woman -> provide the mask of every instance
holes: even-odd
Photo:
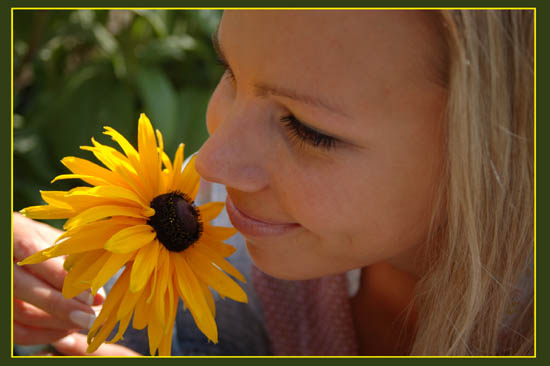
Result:
[[[533,242],[533,13],[524,11],[226,11],[213,41],[226,71],[210,101],[206,119],[210,136],[196,158],[197,171],[205,180],[226,186],[228,217],[243,236],[253,265],[250,274],[262,311],[271,351],[276,354],[463,355],[533,354],[532,260]],[[57,344],[61,353],[81,352],[77,334]],[[28,229],[18,234],[17,229],[39,224],[14,222],[15,248],[24,246]],[[65,334],[60,333],[47,339],[51,341]],[[23,291],[16,285],[15,298]],[[131,352],[118,347],[113,352]]]

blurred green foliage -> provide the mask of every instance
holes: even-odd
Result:
[[[48,183],[57,175],[69,172],[59,161],[66,156],[78,156],[93,160],[92,154],[78,148],[83,145],[90,145],[92,136],[102,143],[115,146],[109,137],[102,135],[103,126],[111,126],[123,134],[136,146],[137,121],[141,112],[145,112],[154,124],[163,134],[166,152],[172,157],[180,141],[186,143],[185,156],[195,152],[206,139],[205,113],[208,100],[222,72],[216,65],[214,52],[211,45],[211,36],[219,21],[222,11],[206,10],[15,10],[13,16],[14,152],[14,210],[42,203],[38,190],[66,190],[82,183],[73,180]]]

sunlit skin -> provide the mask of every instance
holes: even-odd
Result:
[[[442,120],[444,111],[445,93],[440,74],[442,45],[429,14],[417,11],[225,11],[217,35],[220,50],[229,67],[211,98],[207,113],[207,125],[210,137],[201,149],[196,160],[197,170],[205,179],[225,185],[231,200],[239,210],[254,218],[271,223],[295,224],[294,228],[280,235],[254,236],[244,234],[251,259],[260,269],[275,277],[286,279],[308,279],[369,266],[371,272],[363,270],[359,309],[376,313],[376,306],[367,309],[368,298],[375,296],[393,305],[408,303],[418,270],[411,259],[426,240],[437,187],[441,176],[443,149]],[[314,146],[297,138],[281,120],[291,114],[312,129],[337,139],[333,144]],[[395,284],[408,289],[403,296],[384,296],[370,287],[372,277],[385,284],[382,288],[390,288]],[[371,277],[378,267],[393,275]],[[393,307],[400,312],[405,305]]]

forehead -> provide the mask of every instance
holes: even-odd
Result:
[[[266,10],[240,11],[224,11],[219,31],[220,42],[226,51],[230,63],[236,68],[252,72],[259,77],[272,79],[283,78],[292,83],[305,84],[314,88],[330,88],[335,94],[347,97],[350,92],[362,98],[369,98],[375,93],[397,87],[417,86],[433,81],[435,65],[441,51],[439,38],[431,20],[434,15],[428,11],[364,10],[351,11],[347,10]]]

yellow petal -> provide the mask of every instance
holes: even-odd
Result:
[[[176,184],[176,189],[187,194],[194,200],[198,191],[200,183],[200,177],[196,171],[195,166],[195,161],[196,155],[194,155],[186,165],[183,172],[179,176],[178,180]]]
[[[206,246],[202,245],[194,245],[193,250],[197,251],[202,254],[206,257],[213,263],[221,269],[227,273],[238,279],[242,282],[247,283],[243,275],[225,259],[223,257]]]
[[[144,293],[146,286],[143,289],[135,293],[129,292],[131,291],[126,291],[122,300],[120,306],[117,311],[117,319],[121,319],[128,314],[131,314],[135,308],[137,303],[140,298]]]
[[[112,185],[121,186],[127,186],[123,180],[113,172],[87,160],[75,157],[66,157],[61,160],[61,163],[69,169],[73,174],[80,175],[91,178],[91,181],[86,178],[81,178],[85,181],[93,185],[100,185],[95,183],[99,181]]]
[[[97,274],[93,280],[91,284],[91,292],[95,295],[97,291],[131,259],[134,253],[129,253],[125,254],[112,254]]]
[[[204,236],[204,232],[201,236],[199,245],[203,245],[207,247],[211,251],[216,252],[223,257],[228,257],[232,255],[236,250],[236,248],[228,244],[223,243],[218,241],[209,240],[208,238]]]
[[[38,252],[28,257],[21,261],[17,262],[17,265],[21,266],[26,265],[40,263],[52,257],[45,254],[49,248]]]
[[[201,281],[205,283],[222,295],[230,298],[236,301],[243,302],[248,302],[246,294],[239,285],[219,270],[213,267],[211,262],[199,252],[194,250],[188,250],[183,253],[187,257],[187,261],[193,271]]]
[[[203,293],[208,304],[208,305],[213,317],[215,318],[216,312],[215,302],[214,300],[211,292],[207,285],[204,282],[200,281],[201,288],[203,291]]]
[[[92,338],[94,337],[98,330],[108,318],[112,318],[116,320],[115,312],[128,288],[130,277],[131,265],[128,265],[124,271],[114,284],[106,299],[102,306],[100,313],[90,328],[88,335],[88,343],[90,343]]]
[[[170,173],[170,188],[176,189],[177,187],[177,183],[179,180],[179,178],[182,173],[182,166],[183,162],[184,150],[185,145],[182,143],[180,143],[176,152],[175,155],[173,167]]]
[[[143,112],[140,116],[138,124],[138,148],[140,156],[141,169],[141,173],[146,180],[148,188],[149,186],[155,196],[158,191],[158,183],[160,167],[160,163],[155,136],[151,123],[147,116]]]
[[[136,168],[139,164],[139,157],[138,153],[132,145],[128,142],[126,138],[117,131],[111,127],[105,126],[105,130],[104,134],[111,136],[114,141],[116,141],[123,150],[132,165]]]
[[[122,220],[117,220],[115,217],[110,219],[91,223],[77,227],[62,234],[56,241],[57,245],[47,249],[47,254],[53,257],[63,255],[79,253],[103,248],[105,244],[114,234],[127,227],[129,224]]]
[[[156,321],[152,321],[148,323],[148,328],[147,330],[149,342],[149,347],[150,353],[153,357],[155,355],[161,340],[162,336],[162,326]]]
[[[40,191],[42,199],[51,206],[54,206],[60,208],[64,208],[70,210],[74,209],[66,202],[65,197],[69,192],[65,191]]]
[[[185,257],[180,253],[170,253],[176,270],[177,286],[181,296],[185,300],[198,328],[213,342],[217,344],[218,338],[217,326],[204,296],[198,280],[190,269]]]
[[[112,148],[101,144],[92,139],[95,147],[82,146],[81,149],[90,151],[104,164],[118,176],[123,179],[124,185],[130,188],[147,202],[151,200],[151,190],[147,188],[147,184],[142,184],[142,180],[140,179],[141,171],[139,174],[124,155]]]
[[[123,166],[130,171],[136,172],[134,168],[131,164],[127,157],[125,156],[117,150],[109,146],[97,142],[92,136],[91,140],[94,146],[93,147],[87,146],[81,146],[81,150],[91,151],[96,157],[99,160],[108,168],[115,173],[118,167]]]
[[[137,225],[123,229],[115,234],[106,242],[104,247],[105,249],[114,253],[127,253],[135,251],[152,242],[156,238],[156,233],[152,227],[148,225]]]
[[[130,217],[143,218],[143,216],[140,209],[116,205],[104,205],[90,208],[71,218],[64,225],[65,230],[70,230],[78,226],[102,219],[114,216],[126,216]]]
[[[159,356],[169,356],[171,353],[171,344],[173,333],[173,325],[168,330],[163,336],[159,346]],[[176,297],[172,300],[170,316],[167,324],[174,324],[177,310],[178,298]]]
[[[130,292],[137,292],[143,288],[147,283],[151,274],[156,266],[160,248],[158,241],[154,240],[151,243],[140,249],[134,261],[131,275],[130,288]]]
[[[113,254],[108,252],[103,251],[103,254],[98,258],[90,265],[84,271],[78,278],[74,279],[75,286],[80,287],[81,284],[86,286],[86,288],[91,286],[92,281],[98,274]]]
[[[204,233],[207,234],[208,238],[215,241],[220,241],[222,242],[230,238],[237,233],[237,230],[231,227],[213,226],[207,223],[204,223]]]
[[[95,352],[99,347],[107,338],[115,327],[117,320],[112,314],[102,326],[98,333],[93,337],[93,339],[87,348],[86,352],[91,353]]]
[[[86,254],[87,253],[78,253],[76,254],[68,255],[65,260],[63,264],[63,268],[68,272],[70,271],[73,266],[82,256]]]
[[[84,272],[100,259],[104,252],[103,250],[97,250],[95,251],[88,252],[84,255],[78,256],[75,261],[65,279],[63,283],[62,293],[64,297],[71,298],[77,295],[89,286],[78,281]]]
[[[161,324],[165,325],[165,312],[164,295],[167,290],[168,282],[170,279],[170,275],[169,256],[168,251],[162,246],[160,246],[157,268],[159,272],[157,278],[157,283],[155,291],[156,294],[153,298],[153,308],[157,317],[157,319]]]
[[[60,180],[73,179],[80,179],[84,181],[93,185],[103,185],[108,184],[108,182],[100,178],[94,176],[79,174],[63,174],[55,177],[50,183],[53,183]]]
[[[144,207],[149,207],[148,203],[146,202],[131,190],[122,187],[114,186],[95,186],[97,187],[90,188],[86,190],[81,190],[73,192],[68,194],[69,197],[78,196],[91,196],[111,199],[112,200],[126,200],[131,202],[136,203]]]
[[[225,204],[222,202],[210,202],[205,204],[198,207],[200,211],[201,219],[204,222],[209,222],[213,219],[217,217],[222,211],[224,207]]]
[[[34,219],[63,219],[74,216],[75,213],[72,209],[60,208],[52,206],[42,206],[33,206],[25,208],[19,211],[23,216]]]
[[[121,318],[118,328],[117,334],[110,340],[106,343],[114,343],[121,339],[123,336],[129,324],[132,317],[132,313],[128,313],[122,320]]]
[[[141,293],[136,304],[134,316],[132,324],[134,328],[140,330],[146,327],[149,317],[151,306],[151,304],[146,302],[148,295],[147,295],[151,290],[151,279],[147,284],[147,285]]]

